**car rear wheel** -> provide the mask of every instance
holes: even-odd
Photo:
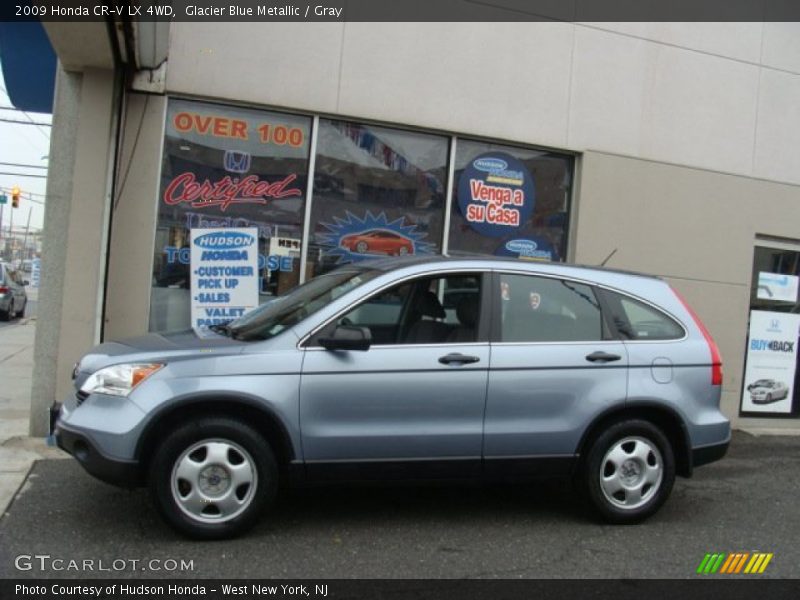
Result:
[[[168,523],[181,532],[197,539],[220,539],[234,536],[251,527],[266,507],[274,500],[278,483],[278,470],[274,455],[267,441],[254,429],[242,422],[225,418],[206,418],[182,426],[170,433],[156,451],[150,470],[150,489],[159,511]]]
[[[628,420],[614,424],[598,436],[590,446],[586,460],[583,464],[582,477],[587,496],[599,515],[609,522],[622,524],[639,522],[653,515],[667,499],[673,486],[675,475],[674,455],[669,442],[661,431],[649,422],[641,420]]]

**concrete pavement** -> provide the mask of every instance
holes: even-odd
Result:
[[[22,319],[3,324],[0,328],[0,511],[5,512],[9,504],[24,481],[35,460],[42,458],[58,458],[67,455],[58,449],[47,446],[44,439],[27,437],[30,413],[30,395],[33,361],[33,347],[36,324],[35,310],[37,295],[37,290],[29,290],[29,309]]]

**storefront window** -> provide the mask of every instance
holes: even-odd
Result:
[[[300,277],[300,256],[307,181],[311,118],[306,117],[181,100],[169,100],[160,189],[150,312],[150,331],[161,331],[185,328],[190,325],[190,231],[195,228],[258,228],[258,265],[260,302],[298,285]]]
[[[754,253],[746,359],[741,400],[741,413],[748,416],[800,417],[800,370],[798,366],[798,334],[800,330],[800,303],[797,298],[800,279],[800,252],[788,249],[756,247]]]
[[[573,175],[573,158],[569,155],[458,138],[456,145],[455,175],[448,247],[449,255],[478,254],[515,257],[530,260],[565,261],[570,197]]]
[[[441,253],[448,150],[448,137],[333,120],[321,119],[319,123],[307,275],[311,277],[327,271],[338,265],[383,256]]]

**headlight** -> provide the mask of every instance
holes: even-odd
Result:
[[[80,388],[83,393],[99,393],[126,397],[136,386],[165,365],[158,363],[151,364],[125,364],[115,365],[101,369],[90,376]]]

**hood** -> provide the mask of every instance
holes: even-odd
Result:
[[[185,358],[193,358],[201,354],[205,356],[225,354],[236,354],[241,352],[246,342],[234,340],[227,337],[209,332],[208,337],[199,337],[192,329],[166,333],[153,333],[123,340],[103,343],[95,347],[79,361],[76,385],[80,386],[89,375],[106,366],[126,362],[155,362],[161,360],[179,360]]]

